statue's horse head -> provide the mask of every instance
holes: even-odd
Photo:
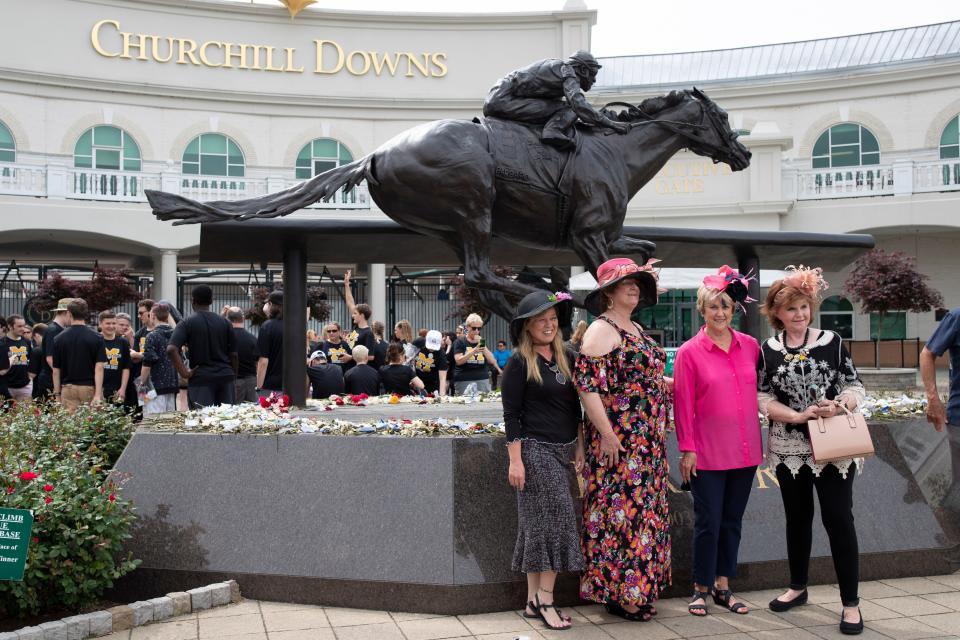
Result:
[[[683,91],[689,101],[695,101],[701,109],[699,126],[689,128],[683,133],[688,140],[687,148],[699,155],[712,158],[715,163],[723,162],[728,164],[733,171],[743,170],[750,165],[751,152],[737,140],[739,134],[731,129],[728,114],[699,89],[694,88],[690,91]]]
[[[689,90],[673,91],[666,95],[650,98],[637,105],[620,102],[609,103],[604,109],[604,114],[621,121],[631,122],[632,126],[659,125],[669,129],[685,140],[684,146],[694,153],[713,159],[715,163],[724,162],[735,172],[749,167],[751,152],[737,140],[738,134],[731,129],[727,113],[699,89]],[[626,107],[626,111],[618,113],[610,110],[611,106]]]

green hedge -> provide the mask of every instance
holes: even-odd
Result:
[[[109,477],[110,470],[132,434],[132,421],[120,409],[110,406],[82,408],[72,415],[57,406],[45,407],[21,404],[0,413],[0,494],[4,507],[32,510],[36,519],[23,582],[0,582],[0,614],[18,616],[35,615],[51,609],[79,609],[97,600],[118,578],[134,569],[139,563],[129,555],[123,556],[122,545],[135,518],[132,505],[120,497],[121,492],[116,480]]]

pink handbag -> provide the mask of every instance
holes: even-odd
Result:
[[[839,404],[846,414],[827,418],[820,418],[808,421],[809,438],[815,462],[819,464],[852,458],[868,457],[874,455],[874,447],[864,416],[858,413],[852,413],[845,405]]]

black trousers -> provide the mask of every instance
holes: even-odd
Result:
[[[791,589],[804,589],[807,584],[812,542],[812,526],[814,514],[813,492],[815,488],[819,501],[822,521],[828,537],[842,601],[844,606],[858,606],[859,560],[858,543],[852,510],[853,502],[853,483],[856,472],[856,465],[851,465],[845,479],[834,465],[827,465],[819,476],[815,476],[810,468],[804,465],[794,477],[785,465],[779,464],[776,468],[776,474],[780,487],[786,518],[786,533]]]
[[[231,405],[236,404],[236,397],[235,380],[232,378],[205,384],[192,384],[188,386],[188,400],[190,409],[196,409],[207,406],[217,406],[227,404]]]
[[[743,515],[749,498],[757,466],[726,470],[697,470],[697,475],[692,478],[691,485],[694,502],[695,521],[694,526],[694,557],[693,578],[695,584],[712,588],[717,576],[732,577],[737,576],[737,561],[741,535]]]

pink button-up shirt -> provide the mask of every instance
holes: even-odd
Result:
[[[674,367],[674,421],[680,451],[697,453],[697,468],[705,470],[725,470],[759,465],[762,459],[762,444],[758,412],[756,369],[760,347],[754,338],[731,329],[732,339],[729,351],[725,352],[714,344],[703,327],[695,337],[682,345],[677,352]]]

